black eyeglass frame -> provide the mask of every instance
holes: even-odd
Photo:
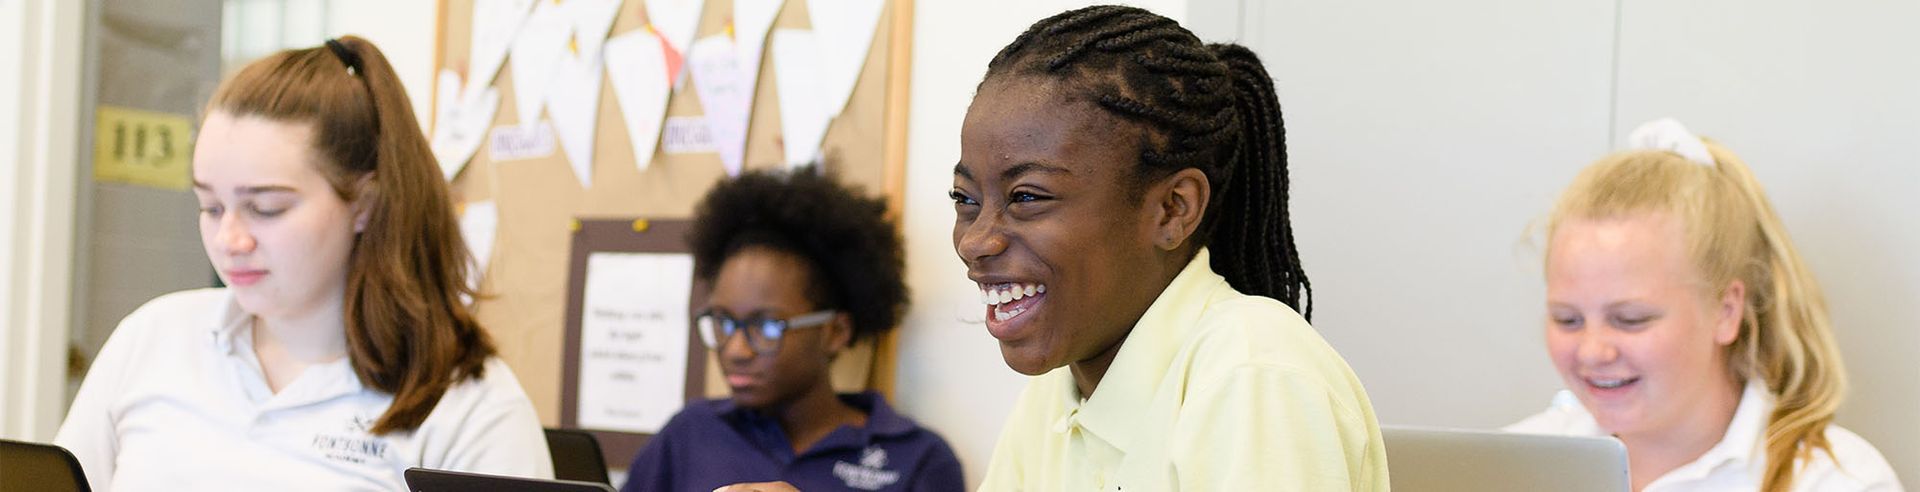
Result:
[[[717,352],[737,334],[745,333],[747,345],[756,355],[770,354],[778,351],[786,331],[820,326],[829,323],[840,312],[836,310],[823,310],[806,313],[783,319],[777,318],[749,317],[745,319],[737,319],[715,310],[710,309],[696,315],[694,328],[708,348]],[[756,324],[758,329],[741,329]]]

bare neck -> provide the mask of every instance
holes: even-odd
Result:
[[[271,391],[277,394],[311,366],[335,361],[347,355],[344,313],[339,309],[318,309],[308,315],[271,318],[255,317],[252,326],[252,346]]]
[[[1089,358],[1070,363],[1069,367],[1081,399],[1090,398],[1115,360],[1122,345],[1150,308],[1164,295],[1166,290],[1191,261],[1197,250],[1190,247],[1166,254],[1160,259],[1158,271],[1153,273],[1151,285],[1158,287],[1135,301],[1139,306],[1133,322],[1111,345]]]
[[[1734,382],[1722,387],[1717,387],[1701,401],[1698,411],[1691,412],[1683,419],[1659,429],[1637,434],[1621,434],[1617,435],[1627,447],[1633,491],[1640,491],[1657,479],[1703,456],[1723,439],[1738,407],[1741,396],[1739,383]]]

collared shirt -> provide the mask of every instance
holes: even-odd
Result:
[[[1745,386],[1733,417],[1721,440],[1698,458],[1657,478],[1645,487],[1644,492],[1725,491],[1759,491],[1766,465],[1764,433],[1776,400],[1760,381],[1754,380]],[[1877,450],[1863,438],[1837,425],[1829,424],[1824,432],[1833,453],[1815,452],[1811,463],[1802,458],[1796,465],[1791,491],[1897,491],[1903,490],[1892,468]],[[1611,434],[1602,429],[1571,392],[1563,390],[1558,392],[1549,409],[1503,429],[1510,432],[1537,434],[1604,437]]]
[[[1388,490],[1386,453],[1370,401],[1350,368],[1301,316],[1274,299],[1240,294],[1210,268],[1210,254],[1203,249],[1157,298],[1127,336],[1094,393],[1083,401],[1066,366],[1030,380],[1003,429],[980,491],[1045,491]]]
[[[706,492],[733,483],[785,481],[802,490],[919,491],[963,491],[963,476],[957,458],[942,438],[894,412],[877,393],[840,394],[842,401],[868,414],[865,427],[841,426],[798,455],[776,419],[748,409],[737,407],[730,399],[700,401],[689,404],[652,437],[632,463],[623,492],[682,491]]]
[[[270,390],[252,347],[251,316],[239,309],[226,289],[203,289],[165,295],[147,303],[122,321],[93,364],[54,442],[74,452],[95,491],[159,490],[388,491],[404,489],[403,471],[411,466],[551,479],[552,468],[543,433],[532,406],[509,368],[497,358],[487,361],[483,379],[470,379],[450,387],[418,429],[375,436],[367,431],[393,401],[391,395],[363,386],[347,358],[309,367],[276,394]]]

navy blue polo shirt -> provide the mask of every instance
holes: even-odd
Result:
[[[963,491],[965,482],[957,458],[942,438],[894,412],[879,395],[870,392],[838,395],[843,402],[868,414],[865,427],[841,426],[797,456],[777,420],[734,405],[731,399],[695,401],[678,413],[646,445],[631,464],[623,492],[683,491],[706,492],[734,483],[785,481],[804,491]]]

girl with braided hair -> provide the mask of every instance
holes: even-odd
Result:
[[[1634,491],[1877,491],[1902,489],[1892,469],[1871,443],[1832,422],[1847,383],[1821,291],[1751,170],[1732,151],[1694,136],[1674,120],[1659,120],[1633,132],[1636,149],[1609,156],[1583,170],[1561,196],[1547,226],[1546,284],[1547,292],[1546,346],[1567,388],[1546,411],[1507,428],[1515,432],[1616,437],[1625,443]]]
[[[1065,12],[1036,23],[993,58],[963,123],[961,158],[954,171],[955,248],[981,290],[988,328],[1011,369],[1034,377],[1009,417],[987,472],[983,490],[1384,490],[1388,487],[1384,447],[1370,401],[1349,366],[1307,323],[1312,301],[1288,220],[1284,129],[1272,80],[1255,54],[1236,44],[1204,44],[1176,22],[1135,7],[1099,6]]]

